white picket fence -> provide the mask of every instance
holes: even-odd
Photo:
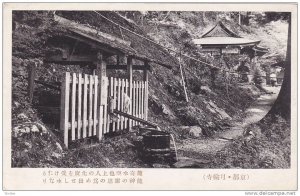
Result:
[[[127,79],[103,77],[100,83],[96,75],[79,74],[66,72],[64,79],[62,82],[61,95],[60,129],[64,131],[64,144],[68,147],[70,141],[72,141],[88,137],[95,136],[100,140],[102,139],[104,135],[110,132],[115,132],[125,130],[139,124],[139,123],[123,117],[119,115],[114,120],[110,119],[112,110],[115,109],[125,112],[137,117],[147,120],[148,96],[148,83],[143,81],[133,81],[131,85],[129,83]],[[129,99],[129,103],[125,101]]]

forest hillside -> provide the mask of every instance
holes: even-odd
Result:
[[[149,78],[149,121],[156,123],[163,130],[173,134],[176,142],[180,145],[185,144],[195,129],[201,140],[208,140],[215,137],[243,118],[246,110],[259,96],[266,93],[253,84],[240,84],[234,80],[230,82],[224,79],[224,74],[220,73],[217,77],[214,85],[212,84],[211,67],[180,55],[171,51],[177,51],[217,67],[219,61],[199,52],[192,40],[198,38],[220,21],[232,31],[245,38],[261,40],[260,46],[268,48],[269,52],[258,59],[258,63],[255,68],[265,72],[272,64],[284,61],[286,57],[288,23],[285,13],[252,13],[242,17],[241,24],[239,24],[239,13],[230,12],[113,12],[113,14],[102,12],[107,16],[120,16],[110,18],[117,23],[122,19],[130,26],[132,31],[140,33],[156,42],[173,57],[174,64],[171,70],[152,63]],[[58,128],[45,121],[43,115],[34,107],[53,97],[52,103],[59,103],[60,97],[59,93],[39,84],[35,89],[33,104],[29,103],[27,92],[28,65],[37,63],[37,79],[44,81],[55,81],[59,84],[65,71],[89,73],[86,67],[75,66],[65,66],[44,63],[45,53],[48,49],[45,45],[46,39],[58,32],[63,33],[62,29],[57,29],[53,16],[54,12],[38,11],[17,11],[13,13],[12,99],[12,167],[153,167],[138,158],[133,142],[136,136],[132,133],[127,133],[106,139],[100,143],[94,144],[87,143],[76,149],[65,149]],[[206,157],[211,161],[206,167],[238,167],[255,168],[262,167],[267,156],[280,163],[273,167],[289,167],[289,123],[277,116],[279,126],[288,131],[276,132],[278,125],[273,125],[267,133],[262,133],[261,139],[255,139],[253,145],[258,147],[254,150],[239,148],[243,141],[238,139],[226,149],[226,153],[221,149],[219,159],[215,159],[215,155],[209,154],[183,153],[195,159]],[[104,19],[92,12],[79,12],[57,11],[57,15],[84,25],[101,30],[101,25],[97,22]],[[250,61],[244,55],[223,57],[227,64],[232,67],[236,67],[241,59]],[[280,153],[271,152],[267,149],[262,152],[262,143],[266,143],[267,148],[273,149],[277,140],[277,146],[284,142],[284,147],[276,150]],[[102,29],[122,38],[119,28]],[[271,134],[274,140],[267,142],[268,137],[263,134]],[[227,152],[228,149],[238,149],[240,152]],[[184,85],[186,86],[188,102],[184,91]],[[226,154],[236,154],[227,159]],[[245,162],[245,154],[250,155]],[[180,70],[180,63],[182,67],[182,74]]]

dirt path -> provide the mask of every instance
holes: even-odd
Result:
[[[260,96],[245,112],[244,117],[242,121],[236,121],[233,126],[228,130],[219,134],[218,137],[206,139],[187,139],[182,143],[178,145],[178,153],[179,157],[186,157],[197,158],[197,155],[202,156],[206,154],[213,155],[220,150],[230,143],[230,138],[231,139],[234,139],[242,135],[245,127],[260,120],[268,113],[277,97],[281,87],[264,87],[269,91],[273,92],[273,94],[265,94]],[[227,138],[228,140],[221,138]]]

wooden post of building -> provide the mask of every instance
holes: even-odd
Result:
[[[96,70],[98,77],[98,91],[99,95],[98,102],[99,104],[97,108],[98,108],[98,127],[97,136],[99,140],[101,140],[103,135],[106,131],[105,129],[106,129],[105,123],[106,123],[105,119],[107,116],[107,95],[106,82],[103,80],[106,80],[106,63],[103,58],[101,51],[98,51],[97,54],[96,63],[95,61],[96,66]],[[102,118],[103,116],[103,120]]]
[[[145,67],[143,71],[143,79],[145,82],[145,89],[144,104],[144,116],[145,120],[149,119],[147,118],[148,114],[148,76],[149,78],[148,73],[148,72],[150,65],[149,67],[149,62],[147,61],[145,61]]]
[[[130,102],[129,110],[129,114],[132,114],[132,85],[133,75],[133,71],[132,56],[128,56],[127,59],[127,75],[129,86],[129,88],[128,95],[131,101]],[[132,121],[130,118],[128,121],[128,127],[129,131],[130,131],[132,123]]]
[[[118,55],[116,57],[118,67],[120,64],[120,56]]]
[[[36,63],[30,63],[28,66],[28,89],[29,103],[32,103],[34,90],[34,83],[36,72],[36,67],[37,67]]]

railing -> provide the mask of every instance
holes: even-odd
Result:
[[[129,81],[127,79],[115,78],[111,77],[109,80],[110,97],[114,100],[112,102],[113,104],[111,110],[112,111],[115,109],[131,114],[134,116],[147,120],[148,96],[148,82],[144,81],[133,81],[131,85],[129,85]],[[118,119],[113,122],[111,120],[112,126],[112,131],[114,132],[120,130],[127,129],[129,126],[130,128],[141,123],[136,122],[129,119],[119,115],[117,115]],[[129,98],[131,93],[131,99]]]
[[[131,128],[139,124],[139,123],[119,115],[113,113],[114,109],[124,112],[143,119],[147,121],[148,95],[148,83],[141,81],[133,81],[131,85],[129,83],[127,79],[102,77],[102,81],[100,83],[96,75],[79,74],[66,72],[65,76],[62,82],[61,93],[60,120],[60,129],[64,131],[64,144],[68,147],[70,141],[72,141],[89,137],[96,136],[100,141],[104,135],[110,132],[115,132]]]

